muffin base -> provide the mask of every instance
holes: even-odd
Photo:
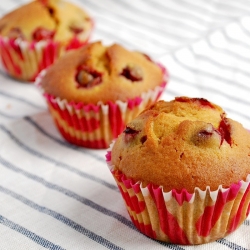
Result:
[[[126,124],[134,118],[148,106],[156,102],[160,97],[167,83],[168,77],[168,72],[162,65],[158,64],[164,75],[163,82],[158,86],[153,89],[143,93],[139,96],[128,100],[125,102],[118,100],[114,102],[110,101],[106,103],[99,102],[96,104],[86,104],[79,102],[69,102],[44,92],[40,84],[44,74],[46,74],[46,70],[43,70],[36,79],[35,85],[41,90],[46,100],[48,107],[56,126],[63,137],[70,143],[75,145],[89,148],[100,149],[108,148],[113,139],[115,139],[124,129]]]
[[[155,102],[161,94],[166,84],[165,82],[160,86],[141,95],[141,96],[131,99],[126,102],[118,101],[104,104],[100,101],[97,105],[70,102],[70,103],[65,100],[60,100],[60,98],[56,98],[46,93],[43,94],[47,102],[51,114],[58,129],[63,137],[69,142],[76,145],[91,148],[101,149],[102,148],[108,148],[112,140],[116,138],[124,129],[126,123],[127,123],[140,113],[145,107]]]
[[[169,192],[164,192],[161,186],[150,184],[145,187],[140,183],[126,177],[124,174],[110,166],[111,152],[109,151],[106,157],[108,165],[122,195],[128,212],[133,223],[140,232],[154,239],[166,242],[185,245],[201,244],[210,242],[224,237],[238,228],[248,216],[250,211],[250,173],[245,181],[240,181],[231,185],[229,188],[223,188],[220,185],[217,190],[213,191],[208,187],[203,191],[196,187],[194,193],[188,193],[185,189],[178,191],[174,189]]]

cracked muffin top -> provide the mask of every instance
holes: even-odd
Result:
[[[117,100],[124,101],[138,97],[143,93],[162,85],[165,79],[165,75],[162,68],[149,59],[149,57],[139,52],[132,52],[117,44],[105,46],[100,42],[94,42],[83,47],[69,52],[60,59],[52,66],[48,69],[46,73],[42,78],[40,85],[44,92],[69,101],[81,102],[86,104],[91,103],[97,103],[101,100],[103,103],[114,102]]]
[[[86,40],[88,37],[93,25],[91,18],[84,10],[73,4],[62,0],[35,0],[7,14],[0,19],[0,35],[12,39],[19,39],[31,42],[36,41],[52,39],[56,41],[66,42],[76,37],[80,40]]]
[[[211,190],[215,190],[221,185],[225,188],[241,180],[246,180],[248,174],[250,174],[250,133],[239,123],[227,117],[222,108],[204,99],[200,98],[176,97],[175,100],[168,102],[160,101],[144,111],[135,119],[127,124],[126,128],[116,141],[113,146],[111,154],[111,163],[115,170],[119,170],[128,177],[136,181],[141,181],[144,186],[150,183],[163,186],[165,192],[175,189],[180,190],[184,188],[189,192],[193,192],[196,186],[203,190],[209,185]]]

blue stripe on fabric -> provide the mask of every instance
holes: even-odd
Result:
[[[235,38],[228,35],[226,31],[227,30],[221,29],[221,32],[226,40],[229,41],[231,41],[229,42],[240,46],[249,50],[250,49],[250,45],[247,43],[240,40],[235,39]]]
[[[133,38],[143,39],[149,44],[154,44],[154,45],[163,49],[166,49],[166,45],[167,46],[169,50],[170,48],[172,49],[176,48],[176,45],[170,44],[165,41],[161,40],[160,40],[156,37],[151,36],[151,32],[150,35],[148,30],[139,29],[141,30],[130,30],[131,36],[135,37]],[[108,20],[102,16],[98,17],[101,22],[105,22],[105,23],[113,25],[115,27],[112,29],[116,29],[120,24],[115,23],[110,20]],[[106,34],[109,34],[109,39],[113,38],[117,43],[117,39],[122,39],[122,36],[121,36],[118,38],[113,31],[114,30],[109,30],[109,32],[108,33],[106,29]],[[122,43],[126,42],[127,46],[130,44],[134,46],[135,45],[140,46],[138,43],[134,42],[131,40],[127,41],[127,36],[123,36],[125,39],[121,40],[123,41]],[[171,36],[169,36],[165,38],[167,38],[171,40],[173,40]],[[104,30],[100,30],[99,33],[104,33]]]
[[[141,50],[141,44],[140,44],[136,41],[129,39],[131,40],[126,39],[129,37],[125,36],[119,36],[119,37],[115,35],[114,30],[109,30],[109,31],[101,29],[97,31],[98,32],[100,36],[109,40],[112,40],[116,42],[116,43],[125,44],[132,49],[133,47],[133,50]],[[159,46],[158,47],[165,51],[164,52],[163,54],[166,54],[170,52],[168,51],[171,51],[176,48],[176,45],[168,44],[170,43],[165,42],[165,46],[164,48]],[[150,53],[152,57],[157,57],[161,56],[162,53],[155,51],[155,49],[146,53]],[[169,36],[168,38],[170,38]]]
[[[233,113],[239,116],[244,118],[245,119],[249,120],[250,119],[250,115],[249,117],[246,113],[238,112],[238,110],[234,110],[225,106],[225,108],[224,109],[228,112]]]
[[[8,98],[16,100],[23,103],[28,104],[28,105],[40,110],[45,110],[46,108],[33,103],[27,100],[27,99],[12,95],[12,94],[5,92],[1,90],[0,91],[0,95],[4,96]]]
[[[250,220],[245,220],[243,223],[244,225],[249,226],[250,226]]]
[[[101,29],[99,30],[98,31],[99,35],[104,38],[106,38],[110,40],[116,41],[116,43],[122,44],[126,44],[126,46],[134,48],[136,45],[138,49],[139,48],[138,43],[137,43],[134,41],[130,39],[127,39],[127,37],[123,38],[125,37],[119,36],[118,38],[114,32],[114,30],[109,30],[109,31]]]
[[[78,201],[83,204],[92,208],[104,214],[117,220],[123,224],[133,229],[135,229],[131,221],[130,221],[126,218],[98,204],[71,191],[65,188],[47,181],[44,179],[36,175],[30,173],[18,167],[7,161],[1,156],[0,157],[0,163],[5,167],[15,172],[23,175],[28,178],[41,184],[50,189],[55,190],[73,199]]]
[[[217,2],[217,4],[216,5],[219,10],[227,10],[225,11],[229,10],[229,12],[237,10],[237,12],[241,12],[240,15],[240,16],[245,15],[249,15],[249,13],[246,9],[235,5],[231,5],[227,3]]]
[[[170,89],[166,90],[168,91],[164,90],[164,93],[172,96],[173,99],[175,97],[181,95],[181,92],[177,91],[179,92],[175,91],[174,91]]]
[[[238,245],[235,243],[229,241],[224,238],[222,239],[216,240],[216,242],[217,242],[225,246],[226,246],[231,249],[236,250],[250,250],[248,249]]]
[[[80,233],[86,236],[92,240],[104,246],[109,249],[118,250],[119,250],[123,249],[104,238],[100,236],[85,228],[79,224],[61,214],[54,211],[45,207],[41,206],[30,200],[12,191],[1,186],[0,187],[0,191],[18,200],[28,206],[40,212],[50,216],[70,227]]]
[[[187,65],[180,60],[178,58],[176,55],[172,55],[172,57],[177,64],[181,66],[185,69],[196,74],[197,75],[203,75],[205,76],[228,84],[229,83],[235,86],[237,86],[241,88],[242,89],[246,89],[244,90],[249,91],[250,89],[250,87],[239,83],[229,79],[224,78],[218,75],[213,74],[202,70],[198,70],[194,68]],[[189,50],[192,54],[192,50],[190,49]],[[248,103],[247,101],[246,103]],[[249,103],[250,105],[250,102]]]
[[[236,53],[231,50],[225,48],[217,47],[211,42],[209,37],[204,41],[206,41],[210,48],[211,48],[215,51],[217,51],[224,54],[229,55],[232,57],[242,61],[248,64],[249,64],[249,62],[250,58],[246,57]]]
[[[136,20],[137,24],[137,27],[141,27],[141,28],[149,31],[153,28],[155,33],[159,33],[162,35],[168,36],[172,39],[174,39],[179,41],[179,39],[184,40],[182,39],[186,39],[189,37],[185,37],[178,34],[174,34],[164,29],[163,29],[157,25],[153,25],[152,27],[149,27],[148,24],[144,24],[146,23],[142,21],[137,18]],[[133,26],[135,20],[126,15],[120,15],[123,13],[118,13],[114,11],[105,9],[94,3],[93,1],[85,0],[86,4],[92,8],[95,9],[100,9],[98,10],[102,13],[107,12],[107,14],[110,14],[111,12],[112,11],[112,16],[113,16],[117,17],[117,20],[122,20],[124,21],[129,25]],[[164,22],[166,19],[161,20],[161,22]],[[175,22],[173,19],[171,22]],[[170,21],[171,20],[167,20],[168,21]]]
[[[250,8],[250,4],[249,0],[237,0],[237,2],[235,0],[231,0],[229,1],[233,1],[233,3],[238,3],[239,5],[240,1],[243,6],[244,4],[244,7],[247,7],[248,4],[248,8]]]
[[[7,129],[2,125],[0,125],[0,129],[4,132],[19,146],[24,150],[29,153],[41,159],[49,162],[55,164],[56,167],[59,167],[76,174],[82,177],[96,182],[110,189],[118,192],[118,190],[117,186],[114,185],[107,182],[92,175],[79,170],[69,165],[62,162],[56,160],[51,157],[45,155],[29,147],[23,143],[16,137]]]
[[[20,117],[9,115],[10,114],[6,114],[1,111],[0,112],[0,116],[5,117],[3,118],[14,119],[18,119],[22,117],[18,116]]]
[[[10,0],[17,3],[20,4],[18,5],[24,4],[28,3],[26,2],[28,1],[20,0]]]
[[[148,0],[147,2],[150,6],[152,8],[156,8],[157,11],[161,11],[165,13],[168,12],[172,14],[174,13],[175,17],[178,16],[182,21],[184,20],[185,22],[190,20],[196,23],[198,23],[204,25],[205,22],[207,26],[208,25],[211,25],[211,21],[204,19],[189,12],[181,10],[177,8],[172,8],[169,6],[163,5],[162,2],[163,1],[156,3],[155,0]],[[186,19],[186,20],[184,19],[185,17]],[[166,1],[165,3],[167,3]],[[204,18],[204,15],[203,16]]]
[[[203,31],[193,26],[188,24],[184,18],[187,14],[186,12],[180,11],[177,9],[170,8],[163,5],[159,3],[147,1],[148,8],[147,10],[149,11],[142,10],[144,9],[138,8],[135,4],[135,6],[128,4],[129,2],[125,0],[121,1],[119,1],[119,6],[123,6],[126,10],[131,9],[132,9],[133,12],[135,7],[137,7],[136,11],[140,17],[144,17],[144,18],[152,20],[152,21],[157,22],[159,22],[155,24],[162,25],[166,22],[169,24],[171,24],[177,28],[180,28],[197,35],[201,33]],[[165,16],[161,16],[152,12],[152,9],[157,7],[158,13],[160,9],[160,11],[164,12]],[[188,15],[188,20],[192,19],[193,18],[194,19],[200,23],[204,20],[192,15]],[[165,14],[168,12],[175,13],[175,17],[178,16],[180,20],[173,19],[169,19],[172,17]],[[153,22],[152,22],[153,26],[154,24]],[[197,31],[199,32],[194,32]]]
[[[208,57],[202,54],[197,53],[192,47],[190,49],[195,56],[195,58],[197,58],[201,60],[205,61],[217,67],[224,69],[229,70],[233,72],[239,73],[247,77],[250,77],[250,73],[247,71],[245,71],[240,68],[238,68],[227,65],[221,63],[216,60],[215,61],[212,57]]]
[[[226,14],[214,12],[212,9],[204,7],[203,3],[200,4],[202,5],[197,5],[197,2],[196,1],[192,1],[192,3],[183,0],[179,0],[178,3],[183,7],[184,7],[189,10],[194,11],[198,11],[196,12],[203,15],[203,16],[208,14],[209,12],[212,13],[207,16],[210,17],[211,17],[211,14],[213,18],[217,18],[221,19],[221,18],[225,19],[230,20],[234,19],[234,17],[226,15]],[[194,4],[195,2],[196,4]]]
[[[39,245],[45,248],[53,250],[62,250],[65,249],[61,247],[57,245],[56,245],[42,237],[36,234],[21,226],[9,220],[1,215],[0,216],[0,224],[1,224],[19,233],[20,233],[28,238]]]
[[[113,218],[120,222],[131,229],[138,231],[132,222],[123,216],[104,207],[100,205],[69,190],[58,185],[51,183],[40,177],[36,175],[27,172],[15,166],[0,156],[0,163],[5,167],[15,172],[23,175],[28,178],[41,184],[48,188],[59,192],[73,199],[78,201],[83,204],[90,207],[95,210],[105,215]],[[184,250],[183,248],[178,246],[179,245],[174,245],[174,249],[172,244],[164,243],[160,242],[159,244],[163,245],[171,249],[180,250]]]
[[[240,27],[242,31],[246,36],[250,36],[250,31],[247,29],[246,28],[241,22],[240,19],[237,23]]]
[[[114,30],[105,30],[101,29],[99,30],[98,31],[99,35],[103,37],[106,37],[107,39],[116,41],[116,43],[125,44],[129,47],[135,49],[133,50],[137,49],[138,51],[141,50],[141,45],[136,41],[130,39],[129,41],[127,36],[119,36],[118,38],[114,32]],[[158,47],[165,51],[164,52],[163,54],[167,53],[171,50],[175,49],[176,47],[177,46],[166,42],[165,41],[165,46],[159,46],[159,42],[158,45]],[[150,53],[153,57],[154,54],[154,57],[160,56],[162,55],[158,53],[160,52],[156,52],[153,50],[152,49]],[[171,39],[173,40],[171,36],[167,36],[166,38]],[[177,40],[176,38],[175,40]],[[181,40],[183,40],[182,38]]]

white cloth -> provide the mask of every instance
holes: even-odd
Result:
[[[57,131],[47,110],[44,99],[34,85],[19,82],[10,78],[2,71],[0,75],[0,249],[106,249],[190,249],[205,250],[218,249],[222,250],[231,249],[250,250],[250,216],[238,230],[225,238],[212,243],[198,246],[180,246],[161,243],[145,237],[135,229],[130,220],[119,192],[105,162],[105,150],[93,150],[71,146],[64,141]],[[75,0],[74,2],[85,8],[95,18],[95,28],[91,41],[100,40],[107,44],[116,42],[130,49],[142,51],[162,63],[168,68],[171,78],[162,99],[169,100],[180,95],[206,98],[223,107],[227,112],[228,116],[241,122],[246,128],[250,128],[250,84],[250,0],[227,1],[213,0],[166,0],[140,0],[134,1],[118,0]],[[0,16],[28,1],[24,0],[0,1]]]

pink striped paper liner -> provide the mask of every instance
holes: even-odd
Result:
[[[210,242],[222,238],[236,230],[248,216],[250,211],[250,174],[247,176],[246,181],[241,180],[237,183],[234,183],[227,188],[223,188],[220,185],[217,190],[213,191],[208,187],[204,191],[196,187],[194,193],[189,193],[184,189],[178,191],[174,189],[169,192],[164,192],[161,186],[150,184],[143,188],[141,181],[140,183],[126,177],[123,173],[116,169],[111,164],[111,151],[108,151],[106,158],[107,163],[122,195],[127,209],[133,223],[140,232],[154,239],[171,243],[185,245],[201,244]]]
[[[25,81],[29,81],[33,82],[39,73],[55,62],[66,50],[75,49],[85,45],[88,41],[88,39],[85,41],[80,41],[76,38],[73,38],[66,46],[61,43],[53,41],[49,41],[29,42],[18,39],[14,40],[9,39],[6,37],[0,37],[0,56],[4,70],[11,76],[20,80]]]
[[[99,149],[104,148],[108,148],[112,140],[116,138],[124,129],[125,125],[134,118],[148,106],[154,103],[158,100],[164,89],[167,83],[165,80],[161,85],[140,95],[140,96],[130,99],[125,102],[118,100],[115,102],[109,102],[105,103],[100,102],[96,104],[88,104],[72,102],[68,102],[67,100],[62,100],[47,93],[43,93],[48,105],[50,112],[59,131],[64,138],[69,142],[75,145],[91,148]],[[37,78],[35,83],[41,90],[43,92],[40,85],[41,80],[46,71],[42,71]],[[167,79],[167,72],[164,80]]]

